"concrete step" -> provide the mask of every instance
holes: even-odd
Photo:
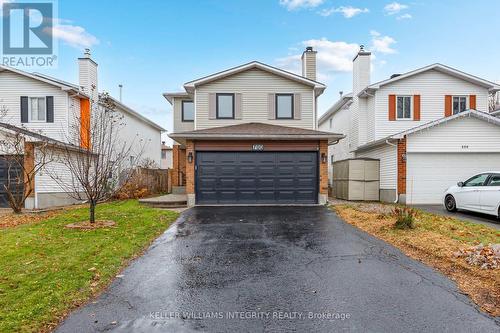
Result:
[[[143,202],[145,205],[156,208],[183,208],[187,207],[187,201],[180,201],[178,202]]]
[[[165,195],[151,198],[140,199],[139,202],[146,205],[153,207],[160,208],[180,208],[187,207],[187,196],[184,194],[169,194]]]
[[[186,194],[186,187],[184,186],[172,186],[172,194]]]

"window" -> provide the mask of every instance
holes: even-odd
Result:
[[[192,101],[182,101],[182,121],[185,122],[193,122],[194,120],[194,102]]]
[[[46,106],[45,97],[30,97],[29,110],[29,121],[34,122],[45,122],[46,120]]]
[[[329,121],[329,128],[332,129],[333,127],[333,118],[330,118]]]
[[[217,93],[219,94],[216,94],[216,105],[217,119],[234,119],[234,94],[221,93]]]
[[[397,96],[397,119],[411,119],[412,117],[411,102],[411,96]]]
[[[477,186],[483,186],[485,182],[489,175],[487,174],[479,174],[481,175],[477,175],[471,178],[464,183],[464,186],[468,187]]]
[[[467,106],[467,97],[465,96],[453,96],[453,104],[452,102],[453,108],[453,114],[457,114],[466,110],[467,109],[466,104]]]
[[[500,186],[500,174],[492,174],[489,180],[488,181],[487,186]]]
[[[294,109],[293,100],[293,94],[276,94],[276,119],[293,119],[293,107]]]

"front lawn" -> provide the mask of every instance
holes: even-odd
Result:
[[[415,229],[403,230],[394,228],[395,219],[390,212],[393,206],[378,204],[363,204],[338,205],[333,207],[340,217],[347,222],[393,245],[409,256],[422,262],[438,270],[456,282],[460,290],[466,294],[485,311],[495,316],[500,316],[500,269],[487,270],[467,264],[464,258],[458,258],[454,255],[458,250],[463,249],[483,243],[484,245],[500,243],[500,231],[486,226],[475,224],[444,216],[429,213],[417,210]]]
[[[63,228],[66,224],[87,219],[89,210],[82,208],[76,208],[56,213],[44,220],[8,228],[0,229],[0,332],[25,331],[47,331],[55,327],[61,318],[77,306],[83,304],[106,287],[128,262],[139,254],[177,218],[178,214],[171,211],[152,209],[140,205],[134,200],[102,204],[97,207],[97,219],[115,220],[117,226],[112,228],[83,231]]]

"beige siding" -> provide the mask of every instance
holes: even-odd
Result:
[[[185,98],[174,98],[173,101],[173,115],[174,125],[173,129],[174,133],[177,132],[190,131],[194,130],[194,122],[182,122],[182,101],[185,100],[191,100],[193,99]]]
[[[463,80],[435,70],[431,70],[387,85],[380,88],[376,93],[375,140],[436,120],[444,117],[444,105],[445,95],[477,95],[477,110],[487,112],[488,108],[488,90]],[[409,120],[388,121],[388,94],[412,95],[421,94],[421,121],[416,121]]]
[[[20,107],[20,96],[39,97],[54,96],[54,123],[40,122],[33,122],[23,124],[27,129],[41,133],[57,140],[66,141],[68,134],[68,118],[69,100],[68,93],[61,90],[61,88],[18,74],[7,71],[0,72],[0,107],[6,107],[7,113],[1,121],[17,126],[21,126]]]
[[[408,136],[407,143],[407,152],[462,152],[466,153],[477,152],[500,152],[500,126],[499,126],[471,117],[459,118]]]
[[[371,149],[356,153],[356,157],[362,157],[378,159],[380,160],[380,189],[396,189],[397,167],[397,147],[385,144]]]
[[[199,86],[196,91],[196,129],[201,129],[220,126],[224,126],[252,122],[260,122],[286,126],[313,129],[316,121],[313,114],[313,88],[258,69],[252,69],[241,73],[203,85]],[[301,119],[285,120],[268,120],[268,93],[301,93]],[[209,93],[242,93],[242,120],[237,120],[233,119],[227,120],[209,119]]]

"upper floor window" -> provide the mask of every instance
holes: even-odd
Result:
[[[411,96],[397,96],[397,109],[397,119],[412,119],[412,100]]]
[[[234,107],[235,103],[234,98],[234,94],[228,93],[217,93],[216,96],[216,118],[219,119],[234,119]]]
[[[45,97],[30,97],[29,108],[29,121],[32,122],[45,122],[47,114],[46,109],[46,101]]]
[[[465,96],[453,96],[453,101],[452,106],[453,114],[457,114],[466,110],[467,101],[467,97]]]
[[[194,102],[192,101],[182,101],[182,121],[185,122],[193,122],[194,120]]]
[[[294,113],[293,94],[276,94],[276,119],[293,119],[294,117]]]

